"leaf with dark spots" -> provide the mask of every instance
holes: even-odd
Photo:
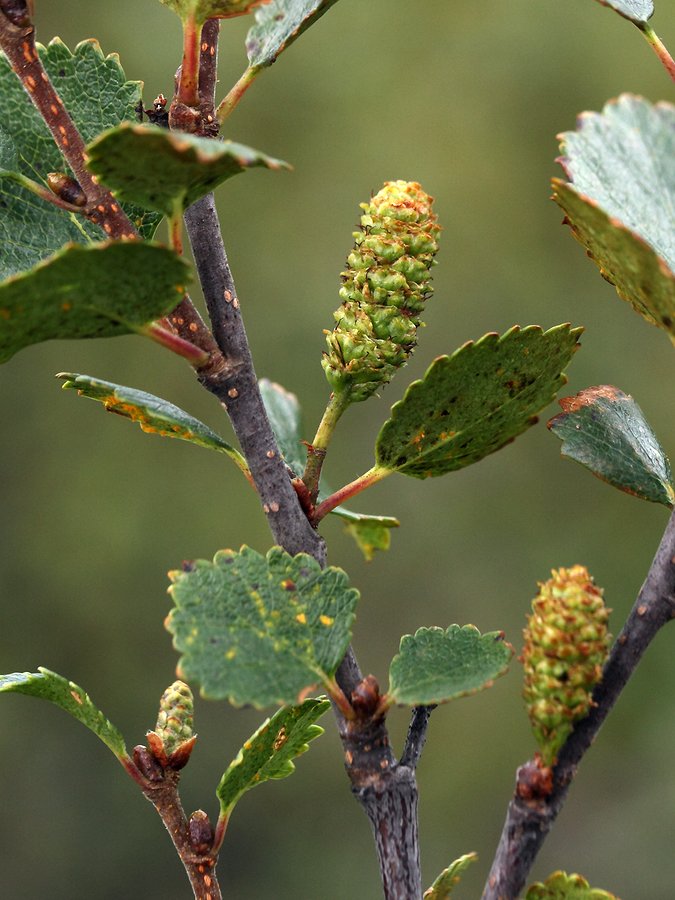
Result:
[[[392,408],[392,415],[380,431],[376,446],[376,469],[399,472],[419,478],[433,477],[465,467],[506,445],[536,421],[536,413],[551,402],[566,379],[562,372],[576,350],[582,329],[561,325],[544,332],[537,326],[515,327],[502,336],[490,332],[475,343],[469,342],[452,355],[437,358],[422,379],[411,384],[402,400]],[[448,397],[455,398],[450,415],[444,415],[449,405]]]
[[[258,68],[270,66],[284,50],[333,6],[337,0],[272,0],[255,12],[256,23],[249,31],[246,41],[246,48],[250,66]]]
[[[669,461],[636,402],[616,387],[605,385],[585,389],[573,397],[560,399],[563,412],[552,419],[547,426],[563,443],[561,454],[585,466],[595,475],[618,489],[643,499],[672,507],[675,498]]]

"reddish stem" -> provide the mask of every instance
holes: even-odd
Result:
[[[315,508],[312,518],[312,522],[316,527],[316,524],[335,508],[367,488],[371,486],[390,474],[389,470],[379,468],[375,466],[355,480],[335,492]]]
[[[647,24],[639,23],[638,26],[653,49],[673,81],[675,81],[675,62],[666,47],[651,27]]]
[[[201,26],[198,26],[193,13],[183,22],[183,57],[180,78],[180,83],[177,96],[179,101],[190,107],[199,107],[199,82]]]

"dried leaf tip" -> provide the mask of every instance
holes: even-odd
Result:
[[[416,332],[426,300],[431,296],[430,273],[438,247],[440,229],[432,209],[433,200],[416,182],[390,181],[367,203],[362,203],[361,230],[354,233],[355,245],[347,260],[348,269],[342,273],[341,306],[334,314],[337,325],[326,337],[328,350],[321,362],[333,391],[350,393],[350,403],[365,400],[381,386],[389,382],[398,368],[405,364],[416,344]]]
[[[532,611],[524,631],[525,644],[522,657],[525,673],[523,694],[535,737],[538,743],[543,763],[548,766],[555,764],[558,752],[577,722],[586,716],[592,704],[592,691],[601,678],[602,668],[608,653],[610,637],[607,628],[609,612],[604,603],[602,590],[598,588],[584,566],[577,565],[552,571],[552,578],[541,584],[539,594],[532,602]]]

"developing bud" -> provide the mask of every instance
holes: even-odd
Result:
[[[577,565],[569,569],[552,570],[552,579],[540,584],[539,595],[532,601],[532,613],[524,630],[525,645],[521,659],[524,665],[525,674],[523,694],[544,765],[550,766],[555,763],[558,752],[578,720],[586,716],[592,704],[591,695],[596,684],[600,681],[603,665],[607,657],[610,638],[607,629],[609,611],[604,604],[601,589],[597,588],[585,567]]]
[[[431,296],[430,273],[438,247],[440,228],[431,209],[432,200],[416,182],[390,181],[367,203],[362,204],[361,230],[354,233],[355,245],[347,260],[348,269],[342,273],[343,284],[340,291],[343,304],[334,314],[337,325],[326,337],[328,351],[321,362],[329,382],[335,392],[349,391],[351,402],[363,401],[391,380],[397,368],[405,364],[416,344],[416,333],[425,301]]]
[[[48,173],[47,178],[47,183],[51,191],[63,201],[72,205],[80,207],[85,207],[87,200],[85,193],[77,180],[63,173]]]
[[[181,769],[187,762],[197,736],[193,735],[193,695],[188,685],[181,681],[177,681],[165,690],[160,701],[159,712],[155,729],[146,734],[149,749],[164,767],[169,766],[175,769]]]

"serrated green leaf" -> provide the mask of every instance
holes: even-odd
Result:
[[[135,125],[125,123],[100,135],[87,149],[89,169],[122,200],[128,200],[170,216],[177,207],[185,208],[229,178],[253,167],[264,167],[270,169],[291,168],[286,163],[234,142],[209,139],[167,130],[154,125]]]
[[[203,23],[209,18],[228,18],[240,16],[249,13],[259,4],[267,2],[267,0],[159,0],[163,4],[171,9],[184,20],[192,18],[198,23]]]
[[[278,384],[262,378],[259,385],[265,407],[282,454],[287,464],[299,478],[303,473],[307,456],[306,447],[301,438],[302,430],[300,405],[296,396]],[[391,542],[391,529],[400,526],[397,518],[356,513],[341,505],[331,512],[344,520],[346,529],[354,539],[367,561],[371,560],[377,550],[388,550]],[[322,480],[318,503],[333,493]]]
[[[103,130],[135,116],[134,109],[141,97],[141,82],[127,81],[116,54],[105,56],[96,40],[83,41],[72,52],[56,37],[47,48],[38,45],[38,51],[46,70],[85,141],[90,141]],[[70,242],[86,243],[102,239],[103,232],[83,217],[64,211],[42,200],[7,178],[0,178],[0,279],[29,268]],[[67,170],[66,165],[47,127],[4,57],[0,53],[0,119],[5,142],[11,139],[16,155],[16,162],[5,159],[2,166],[46,185],[47,173]],[[152,237],[161,217],[154,212],[125,207],[127,213],[145,239]]]
[[[601,4],[613,9],[623,17],[635,23],[645,23],[650,19],[654,12],[654,5],[652,0],[598,0]]]
[[[0,362],[5,362],[24,347],[51,339],[110,337],[134,332],[140,326],[169,312],[180,301],[190,274],[189,265],[171,250],[161,245],[137,241],[110,241],[88,246],[70,245],[27,272],[16,275],[0,284]]]
[[[514,327],[502,336],[491,332],[476,342],[468,342],[451,355],[437,358],[422,378],[409,386],[403,399],[393,406],[391,418],[382,427],[376,443],[377,468],[421,478],[438,476],[470,465],[507,444],[537,421],[536,414],[551,402],[566,379],[562,372],[576,350],[582,329],[561,325],[544,332],[538,326]]]
[[[543,883],[539,882],[528,888],[525,900],[620,900],[614,895],[601,889],[591,889],[587,880],[578,874],[567,875],[564,871],[556,871]]]
[[[473,863],[477,861],[478,857],[476,853],[473,852],[460,857],[441,873],[430,888],[423,894],[423,900],[447,900],[451,895],[455,886],[458,884],[467,868]]]
[[[248,474],[248,467],[241,454],[203,423],[168,401],[146,392],[108,382],[86,375],[71,373],[60,373],[57,377],[65,380],[62,388],[76,390],[79,395],[101,402],[107,411],[115,413],[138,423],[144,432],[184,440],[205,448],[222,452],[230,456],[241,470]]]
[[[43,667],[39,667],[38,673],[16,673],[0,676],[0,692],[16,692],[48,700],[67,712],[88,728],[122,761],[127,755],[124,739],[119,731],[111,724],[94,704],[84,690],[76,684]]]
[[[330,708],[330,701],[323,699],[307,699],[300,705],[283,707],[273,716],[265,721],[262,725],[246,742],[221,779],[216,792],[220,805],[221,818],[228,818],[233,808],[245,792],[271,779],[282,779],[292,774],[295,768],[293,759],[307,751],[310,742],[321,735],[324,729],[314,723]]]
[[[577,131],[561,134],[562,164],[571,183],[553,179],[554,198],[563,210],[574,234],[600,269],[602,276],[615,285],[618,294],[632,305],[648,321],[663,328],[675,339],[675,234],[672,211],[675,204],[675,107],[665,103],[653,105],[642,98],[626,94],[607,104],[601,113],[585,113],[580,117]]]
[[[273,0],[256,11],[256,24],[250,29],[246,41],[246,46],[250,67],[269,67],[289,45],[324,14],[338,0]]]
[[[228,550],[217,552],[213,563],[201,559],[189,564],[187,570],[172,572],[170,593],[176,605],[167,618],[167,627],[174,637],[174,645],[183,655],[179,663],[180,677],[188,681],[194,679],[201,685],[203,695],[215,699],[227,699],[235,705],[249,704],[259,708],[272,705],[297,703],[311,686],[331,680],[349,644],[358,592],[350,586],[345,572],[332,566],[322,570],[313,558],[303,553],[293,557],[279,547],[273,547],[265,557],[245,545],[238,553]]]
[[[491,686],[494,679],[506,672],[514,651],[501,632],[493,632],[482,635],[474,625],[452,625],[445,631],[440,627],[420,628],[412,635],[404,635],[401,640],[399,652],[392,661],[390,668],[390,684],[388,695],[395,704],[412,706],[438,704],[472,694]]]
[[[618,489],[643,499],[672,507],[675,498],[669,461],[636,402],[616,387],[604,385],[586,389],[573,396],[559,400],[563,412],[549,421],[548,427],[563,443],[560,454],[584,465],[595,475]]]

